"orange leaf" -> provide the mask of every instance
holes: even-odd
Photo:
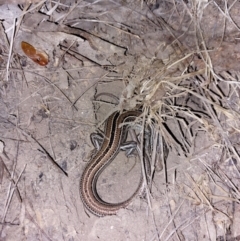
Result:
[[[23,41],[22,43],[21,41],[21,46],[24,53],[31,59],[36,63],[42,66],[43,66],[47,65],[49,61],[48,60],[48,55],[43,51],[38,50],[34,47],[28,43]]]

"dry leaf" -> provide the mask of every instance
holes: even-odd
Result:
[[[23,41],[22,43],[21,41],[21,46],[24,53],[31,59],[36,63],[42,66],[43,66],[47,65],[49,61],[48,60],[48,55],[43,51],[38,50],[33,46],[28,43]]]

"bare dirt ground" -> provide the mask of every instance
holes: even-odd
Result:
[[[61,0],[57,1],[37,1],[15,5],[8,4],[0,5],[0,136],[0,225],[0,241],[26,240],[57,241],[100,240],[108,241],[143,240],[149,241],[158,240],[196,240],[205,241],[240,240],[240,192],[239,122],[240,112],[239,108],[240,6],[239,1],[184,1],[180,0],[164,1],[153,0],[145,1],[96,1],[92,0],[80,1]],[[79,195],[79,182],[86,163],[90,158],[93,147],[89,137],[100,125],[114,110],[133,109],[138,105],[142,106],[145,123],[152,125],[154,131],[163,137],[170,151],[166,160],[152,166],[152,181],[149,185],[149,200],[145,197],[136,197],[130,205],[113,216],[97,217],[85,210]],[[123,201],[133,193],[139,182],[141,165],[137,157],[126,158],[121,152],[101,175],[97,184],[98,191],[105,201],[112,202]],[[28,58],[21,47],[22,40],[48,55],[47,65],[42,66]],[[118,97],[119,101],[106,95],[95,98],[99,93],[110,93]]]

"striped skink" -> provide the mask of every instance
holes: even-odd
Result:
[[[97,180],[102,171],[106,168],[109,163],[115,158],[119,151],[121,146],[126,139],[127,125],[125,124],[120,127],[121,124],[134,121],[141,113],[137,111],[126,111],[122,113],[117,111],[112,114],[107,120],[105,126],[105,133],[103,141],[100,148],[89,163],[87,165],[82,175],[80,183],[80,194],[82,201],[84,205],[89,211],[97,216],[114,215],[119,209],[124,208],[132,201],[135,196],[139,193],[142,186],[142,175],[138,186],[136,190],[128,200],[118,203],[108,203],[102,200],[99,196],[97,192],[96,187]]]

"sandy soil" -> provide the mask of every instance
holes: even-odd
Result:
[[[239,50],[240,3],[235,1],[226,2],[222,1],[93,1],[89,0],[81,1],[60,0],[58,5],[54,2],[46,1],[39,4],[0,5],[0,74],[0,142],[2,146],[0,160],[0,228],[0,241],[64,240],[73,241],[172,240],[212,240],[240,240],[239,172],[240,164],[237,155],[239,148],[239,127],[238,120],[239,106],[238,61],[240,57]],[[166,139],[169,149],[169,154],[162,170],[154,174],[151,190],[151,207],[145,197],[137,197],[126,209],[120,210],[116,215],[99,218],[86,211],[79,196],[79,184],[81,175],[93,149],[89,135],[117,108],[130,108],[138,103],[144,104],[153,110],[156,103],[175,92],[175,87],[164,88],[158,84],[159,79],[169,76],[174,77],[200,70],[206,66],[214,66],[214,73],[226,81],[204,79],[206,73],[190,76],[185,81],[180,92],[184,92],[184,88],[201,88],[209,94],[209,99],[223,108],[235,111],[235,118],[213,105],[223,131],[219,133],[203,100],[191,94],[181,96],[171,103],[166,100],[165,105],[191,109],[200,120],[174,113],[174,118],[162,118],[168,134]],[[141,165],[137,157],[127,157],[122,152],[101,175],[97,184],[98,190],[103,199],[113,203],[123,200],[132,195],[138,184],[141,171]],[[47,66],[40,66],[25,55],[21,47],[22,40],[48,54],[49,60]],[[94,96],[103,92],[112,94],[120,98],[120,104],[116,106],[116,100],[106,95],[95,100]],[[146,94],[147,88],[141,92],[143,86],[148,86],[149,82],[154,82],[156,91]],[[234,149],[226,147],[226,139]],[[208,56],[202,52],[207,49]]]

